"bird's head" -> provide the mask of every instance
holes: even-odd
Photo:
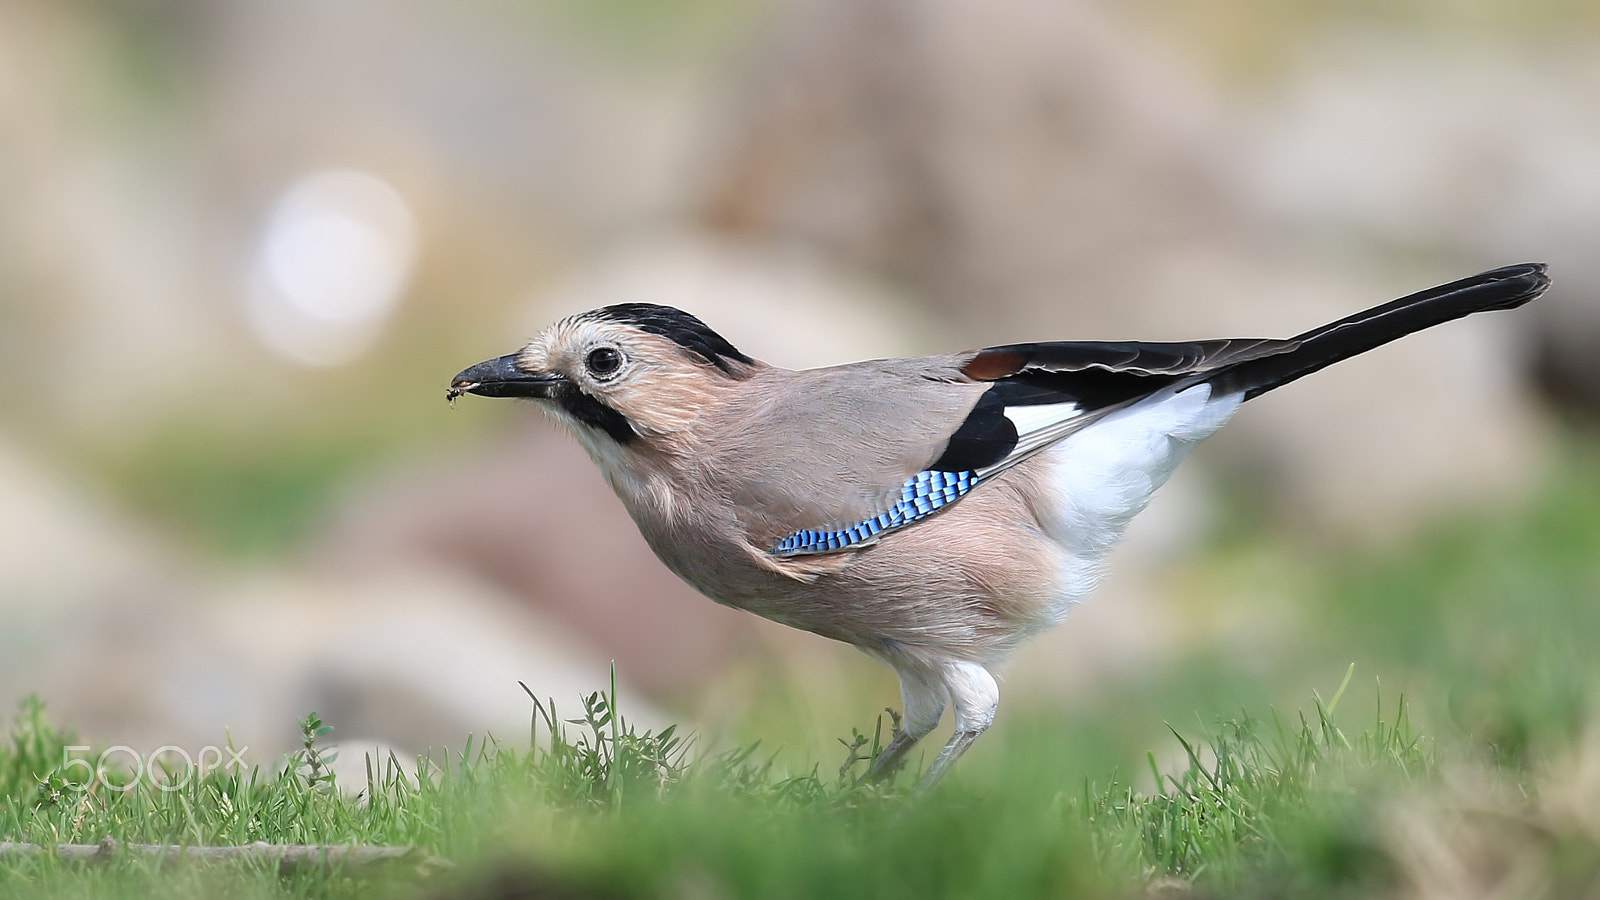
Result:
[[[545,329],[519,352],[471,366],[454,377],[447,396],[452,399],[467,393],[493,397],[517,397],[538,400],[593,449],[606,443],[625,446],[681,433],[725,389],[751,376],[762,364],[744,354],[694,316],[671,307],[632,303],[610,306],[566,318]]]

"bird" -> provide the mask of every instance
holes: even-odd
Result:
[[[672,307],[636,302],[608,306],[557,320],[518,351],[468,367],[453,378],[446,395],[532,399],[569,430],[592,458],[663,565],[717,603],[850,644],[892,667],[900,681],[902,709],[895,732],[870,765],[864,780],[890,780],[951,706],[955,729],[919,782],[933,786],[993,722],[999,702],[998,673],[1024,641],[1059,624],[1092,591],[1125,528],[1195,445],[1217,431],[1247,401],[1325,367],[1425,328],[1481,311],[1513,309],[1538,297],[1550,283],[1544,263],[1499,268],[1406,296],[1287,339],[1226,339],[1185,342],[1085,341],[1020,343],[925,357],[882,359],[798,371],[767,364],[741,351],[695,316]]]

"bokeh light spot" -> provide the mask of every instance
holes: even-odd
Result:
[[[414,264],[416,243],[414,217],[396,188],[367,171],[330,170],[309,175],[290,185],[270,211],[250,263],[247,312],[252,330],[267,348],[292,362],[313,367],[352,363],[374,344],[403,295]]]

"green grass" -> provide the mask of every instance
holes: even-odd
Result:
[[[134,857],[99,866],[46,859],[0,862],[0,894],[69,894],[84,888],[121,895],[229,892],[265,896],[386,896],[403,887],[473,893],[510,883],[564,890],[580,896],[653,897],[704,889],[719,895],[770,897],[1114,896],[1161,876],[1232,892],[1266,877],[1285,886],[1359,885],[1384,873],[1384,856],[1362,836],[1361,817],[1383,797],[1378,787],[1429,773],[1432,757],[1409,732],[1402,710],[1351,737],[1334,725],[1332,704],[1315,703],[1309,718],[1228,721],[1204,733],[1179,735],[1188,759],[1157,778],[1151,757],[1151,788],[1136,791],[1121,780],[1050,779],[1042,744],[1022,739],[1008,748],[1005,763],[921,797],[902,787],[855,787],[874,741],[861,735],[841,751],[842,770],[831,765],[788,776],[755,747],[689,758],[690,741],[672,732],[640,733],[614,714],[612,695],[588,697],[581,716],[564,722],[550,705],[536,705],[533,721],[546,740],[514,748],[482,744],[404,777],[391,766],[374,766],[357,796],[337,789],[319,756],[327,728],[314,715],[302,723],[307,746],[275,772],[218,771],[171,792],[139,782],[129,790],[79,789],[83,771],[62,768],[62,752],[74,738],[51,727],[38,703],[25,705],[11,727],[11,745],[0,757],[0,837],[43,844],[94,843],[109,835],[125,843],[357,843],[418,845],[462,864],[452,873],[429,875],[407,862],[358,871],[319,869],[282,874],[256,862],[162,867]],[[1308,866],[1319,874],[1315,885],[1296,883]]]
[[[1200,649],[1167,669],[1103,687],[1098,700],[1066,710],[1009,702],[997,726],[933,794],[917,796],[903,783],[879,789],[852,785],[881,732],[869,727],[825,755],[761,746],[698,746],[686,733],[638,733],[617,716],[615,693],[596,693],[574,711],[530,702],[531,734],[471,743],[417,773],[380,765],[361,785],[334,785],[327,770],[325,724],[311,716],[302,724],[307,746],[277,769],[217,772],[169,793],[141,782],[129,790],[75,790],[62,751],[75,742],[36,705],[23,706],[0,743],[0,839],[34,842],[351,843],[421,846],[456,866],[427,872],[414,861],[359,869],[293,869],[248,862],[163,866],[131,856],[96,865],[37,858],[0,860],[0,896],[243,896],[880,897],[1225,897],[1592,896],[1600,885],[1600,665],[1600,466],[1574,453],[1542,496],[1521,510],[1459,518],[1399,546],[1321,555],[1268,535],[1232,535],[1187,582],[1191,593],[1249,607],[1263,598],[1296,611],[1296,624],[1256,648]]]

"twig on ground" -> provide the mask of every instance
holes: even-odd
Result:
[[[149,844],[124,844],[107,837],[97,844],[73,844],[49,845],[0,841],[0,858],[53,854],[67,861],[104,862],[122,854],[137,854],[163,857],[164,862],[173,863],[183,860],[203,861],[258,860],[276,861],[282,868],[322,865],[348,865],[359,866],[389,862],[413,862],[425,870],[448,868],[452,865],[449,861],[431,855],[421,848],[412,846],[328,845],[290,845],[259,842],[243,845],[221,846],[192,846]]]

